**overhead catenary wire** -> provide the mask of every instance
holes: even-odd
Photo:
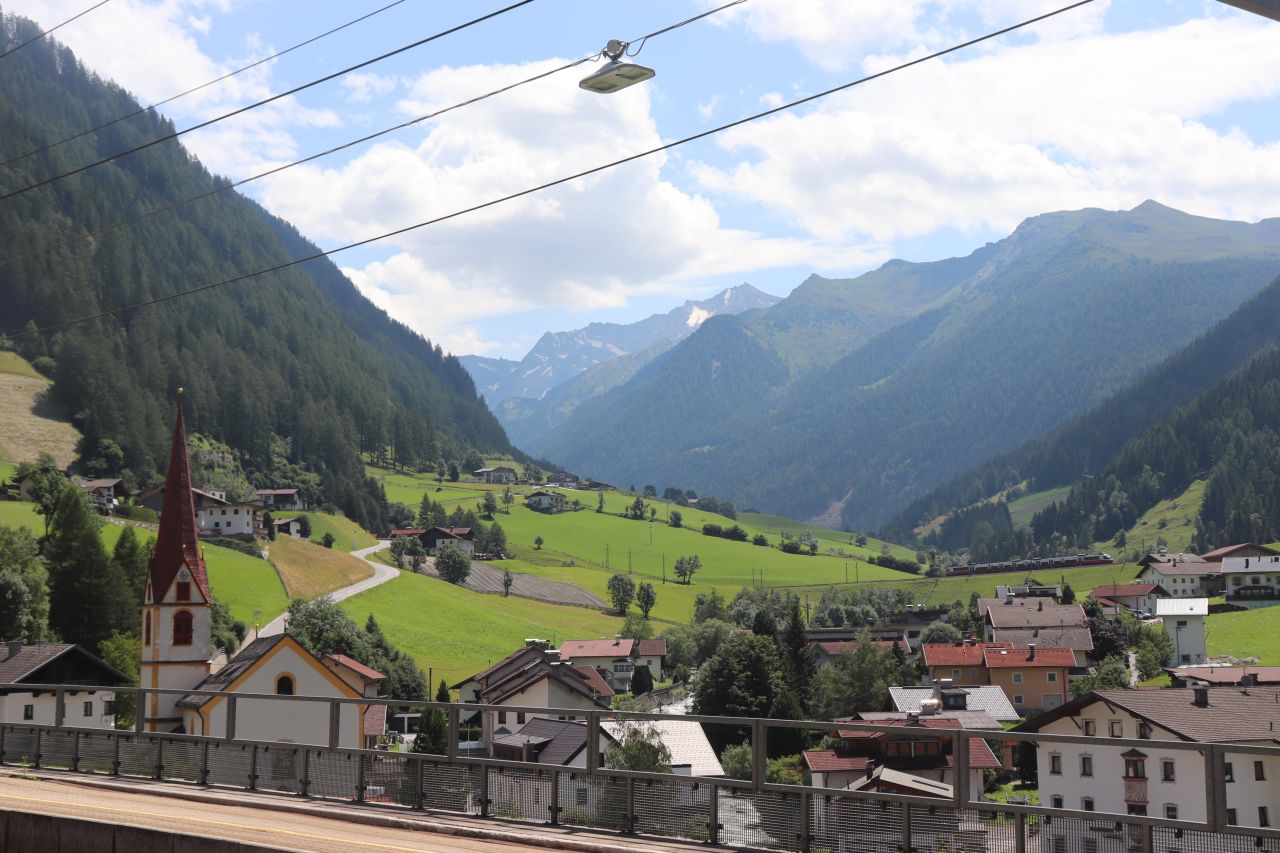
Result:
[[[81,317],[11,334],[10,340],[33,334],[44,334],[160,304],[277,272],[404,234],[530,195],[666,151],[810,103],[1024,28],[1090,4],[1094,0],[1079,0],[1073,3],[883,70],[667,143],[528,188],[397,229],[265,268],[185,290]]]
[[[108,3],[111,0],[100,0],[100,1],[56,25],[0,54],[0,62],[29,45],[39,41],[54,32]]]
[[[509,5],[348,67],[204,121],[164,135],[109,156],[0,195],[1,202],[124,157],[150,148],[158,144],[179,138],[185,135],[274,102],[355,71],[385,60],[535,2],[535,0],[519,0]]]
[[[22,262],[75,244],[84,240],[103,236],[120,228],[222,193],[353,147],[505,93],[589,62],[599,60],[603,52],[598,51],[590,55],[488,92],[349,141],[297,160],[268,169],[245,178],[227,183],[209,190],[63,240],[39,246],[27,252],[0,260],[0,268]],[[648,40],[668,33],[731,7],[747,2],[747,0],[733,0],[727,3],[635,39],[642,44]]]
[[[0,167],[4,167],[110,127],[116,124],[190,95],[297,50],[373,17],[407,1],[395,0],[390,3],[282,50],[235,69],[211,80],[146,106],[141,106],[133,111],[72,135],[27,152],[0,163]]]

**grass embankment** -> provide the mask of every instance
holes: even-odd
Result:
[[[1180,552],[1185,550],[1196,534],[1196,520],[1203,504],[1207,481],[1194,481],[1186,491],[1174,498],[1159,502],[1140,517],[1126,533],[1126,550],[1137,549],[1143,551],[1155,550],[1159,539],[1163,538],[1169,551]],[[1106,548],[1114,554],[1118,548],[1113,541],[1096,546]]]
[[[311,522],[312,528],[311,540],[316,543],[322,540],[326,532],[334,536],[333,550],[348,552],[374,546],[377,541],[374,536],[343,515],[334,515],[312,511],[306,513]]]
[[[1207,618],[1206,631],[1209,656],[1228,655],[1239,658],[1256,658],[1263,664],[1280,666],[1280,605],[1236,612],[1212,614]]]
[[[372,576],[374,570],[363,561],[344,552],[282,535],[269,545],[270,561],[278,570],[289,598],[311,599]]]
[[[25,360],[11,352],[0,352],[0,448],[4,449],[0,457],[6,462],[35,461],[42,452],[51,453],[59,465],[67,465],[75,457],[75,446],[80,434],[69,422],[52,417],[41,408],[40,401],[51,382],[36,372]]]
[[[408,574],[340,603],[345,612],[361,626],[372,612],[390,641],[413,657],[423,669],[433,667],[433,677],[454,683],[519,649],[525,638],[540,637],[558,642],[568,639],[612,636],[621,624],[620,619],[583,608],[552,605],[514,597],[503,598],[478,594],[425,576]]]
[[[1062,500],[1071,492],[1071,485],[1058,488],[1028,494],[1008,503],[1008,507],[1011,518],[1015,526],[1024,527],[1029,524],[1034,514],[1044,509],[1054,502]]]

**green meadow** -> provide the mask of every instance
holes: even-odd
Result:
[[[1207,618],[1206,629],[1207,649],[1210,656],[1229,655],[1240,658],[1257,658],[1262,665],[1280,665],[1280,605],[1236,612],[1212,614]]]

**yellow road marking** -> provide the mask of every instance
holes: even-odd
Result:
[[[0,794],[0,799],[58,805],[64,808],[75,807],[92,809],[105,812],[134,815],[224,827],[230,827],[244,831],[260,831],[312,840],[326,841],[338,844],[359,846],[384,850],[401,851],[408,853],[439,853],[423,847],[408,847],[372,842],[345,839],[268,827],[252,827],[237,823],[149,812],[131,809],[116,808],[82,803],[69,804],[65,801],[4,794]]]

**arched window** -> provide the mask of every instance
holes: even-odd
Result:
[[[288,675],[280,675],[276,681],[276,695],[294,695],[294,682],[292,677]]]
[[[181,610],[174,614],[173,621],[173,645],[191,645],[193,634],[193,617],[190,611]]]
[[[149,646],[151,643],[151,616],[149,612],[144,614],[144,646]]]

